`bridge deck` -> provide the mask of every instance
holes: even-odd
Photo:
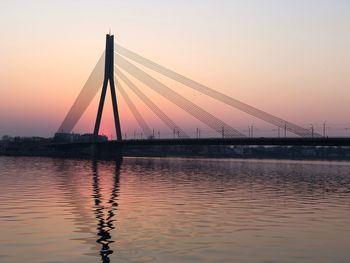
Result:
[[[189,139],[154,139],[113,141],[111,141],[92,143],[94,142],[84,142],[62,143],[57,143],[54,145],[63,145],[67,146],[71,145],[72,147],[80,145],[80,146],[93,144],[113,146],[124,146],[161,145],[220,145],[265,146],[350,146],[350,137],[333,137],[331,138],[211,138]]]

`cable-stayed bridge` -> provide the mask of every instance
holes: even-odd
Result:
[[[106,144],[118,146],[123,145],[191,145],[197,144],[206,145],[331,145],[350,145],[350,140],[346,138],[326,138],[325,133],[321,135],[312,129],[307,129],[297,124],[247,104],[206,86],[163,66],[126,48],[114,43],[114,35],[106,34],[106,48],[90,75],[83,88],[56,133],[57,138],[70,134],[83,114],[102,87],[94,130],[86,144]],[[248,137],[231,124],[221,119],[170,87],[150,73],[145,71],[144,68],[200,93],[205,95],[209,98],[230,107],[243,112],[276,127],[284,136],[276,138],[252,138],[253,130],[249,131]],[[195,118],[217,134],[217,138],[201,138],[199,129],[194,138],[185,132],[180,123],[176,123],[163,109],[136,84],[134,80],[136,80],[146,87]],[[144,136],[142,140],[126,140],[122,135],[122,124],[119,117],[118,102],[119,95],[123,97],[124,101],[135,118]],[[109,86],[111,96],[116,135],[116,141],[101,142],[99,134],[103,109],[107,92]],[[146,105],[149,110],[174,134],[174,139],[161,139],[156,137],[139,108],[129,96],[130,92]],[[287,138],[287,133],[296,136],[292,138]],[[65,146],[76,144],[72,141]]]

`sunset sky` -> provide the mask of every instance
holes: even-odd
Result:
[[[1,0],[0,8],[0,137],[6,134],[17,136],[52,136],[57,130],[103,51],[105,43],[105,35],[110,29],[118,43],[146,57],[210,87],[263,110],[309,128],[311,124],[319,127],[325,120],[331,127],[350,126],[350,1],[344,0],[268,0],[264,1],[258,0],[191,0],[163,1],[159,0],[97,1],[74,1],[70,0],[52,1],[38,1]],[[197,96],[193,100],[217,116],[241,130],[250,125],[273,130],[271,126],[238,111]],[[165,110],[171,110],[172,118],[183,128],[193,132],[202,125],[160,97],[154,96],[154,100]],[[98,95],[75,128],[77,132],[91,132],[97,109]],[[123,132],[129,134],[139,128],[122,99],[118,96]],[[114,136],[110,98],[108,97],[101,129],[102,133]],[[135,99],[135,103],[142,111],[151,128],[168,133],[157,118]],[[169,80],[169,87],[187,96],[196,96],[192,91]]]

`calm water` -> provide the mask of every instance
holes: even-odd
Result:
[[[0,157],[0,262],[192,262],[325,262],[329,263],[350,262],[350,162],[324,162],[192,159],[125,158],[121,163],[110,161],[67,160],[61,159]]]

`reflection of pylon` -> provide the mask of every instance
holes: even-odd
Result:
[[[122,140],[122,137],[119,116],[115,89],[114,80],[114,36],[107,33],[106,38],[105,63],[104,80],[99,104],[97,116],[94,129],[94,135],[95,139],[97,139],[99,131],[101,120],[104,103],[107,89],[108,80],[110,84],[111,95],[113,107],[114,118],[116,133],[117,140],[120,141]]]
[[[107,212],[106,207],[102,203],[102,190],[100,184],[100,179],[98,171],[98,164],[96,160],[93,160],[92,165],[93,185],[92,185],[94,201],[94,211],[97,221],[97,235],[98,239],[95,241],[101,245],[100,251],[100,255],[103,262],[110,262],[109,255],[113,253],[113,251],[110,246],[113,242],[111,233],[114,228],[115,230],[114,221],[116,220],[112,219],[116,216],[116,211],[118,204],[117,202],[120,185],[119,186],[120,176],[120,170],[122,162],[122,159],[116,159],[115,168],[114,178],[114,182],[112,186],[112,191],[108,203],[111,205]],[[105,218],[105,209],[107,213],[107,218]]]

